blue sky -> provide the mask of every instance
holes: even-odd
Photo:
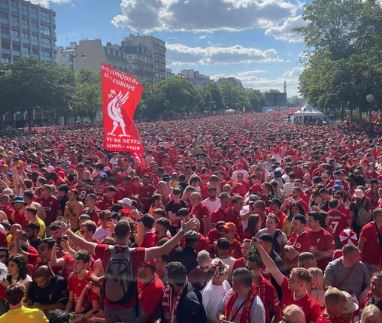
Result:
[[[118,43],[131,32],[144,34],[151,34],[166,41],[168,66],[175,72],[179,72],[183,68],[196,70],[216,78],[220,76],[235,76],[242,80],[244,86],[266,90],[272,88],[282,89],[284,79],[288,84],[288,95],[297,94],[298,77],[302,70],[298,57],[304,50],[304,46],[299,37],[291,29],[304,23],[301,17],[303,2],[298,0],[32,0],[32,2],[48,6],[56,11],[57,33],[57,45],[68,45],[70,41],[99,38],[106,42]]]

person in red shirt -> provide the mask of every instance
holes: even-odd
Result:
[[[36,202],[40,203],[44,209],[45,211],[46,216],[44,220],[44,221],[48,227],[52,222],[56,220],[57,216],[61,215],[60,212],[60,205],[58,200],[56,197],[52,196],[52,190],[50,185],[45,184],[40,188],[40,192],[41,196],[36,199]]]
[[[121,220],[115,225],[115,233],[116,245],[112,246],[104,244],[98,244],[87,241],[69,229],[66,224],[62,223],[62,231],[67,234],[71,242],[79,247],[88,251],[91,255],[95,256],[101,260],[104,270],[106,269],[112,252],[125,252],[128,247],[131,260],[132,277],[136,279],[139,266],[145,261],[149,261],[170,253],[178,244],[186,232],[194,229],[196,220],[192,219],[187,222],[182,224],[180,229],[176,235],[164,244],[160,246],[149,248],[129,248],[130,242],[131,229],[129,221]],[[108,322],[113,323],[123,321],[134,321],[136,318],[136,297],[131,297],[129,301],[119,305],[111,302],[105,296],[104,301],[104,312]]]
[[[301,253],[306,252],[310,250],[310,241],[307,233],[305,230],[307,222],[305,216],[300,214],[293,217],[292,222],[292,233],[288,241],[288,244],[284,247],[285,255],[285,261],[288,268],[295,268],[298,264],[298,257]]]
[[[350,227],[351,223],[351,218],[338,210],[338,199],[329,199],[329,210],[327,215],[325,219],[326,225],[329,231],[333,235],[337,249],[341,248],[342,245],[339,236],[340,232],[345,229]]]
[[[365,264],[368,268],[370,276],[375,272],[376,272],[381,270],[382,252],[381,244],[382,230],[382,208],[375,208],[372,214],[374,219],[375,220],[363,226],[361,230],[358,246],[362,253],[361,259]]]
[[[116,202],[115,196],[116,194],[116,188],[113,186],[109,186],[106,190],[106,191],[101,200],[96,204],[98,208],[102,211],[111,209],[111,208]]]
[[[156,188],[151,184],[150,183],[150,176],[145,174],[142,178],[142,184],[143,184],[140,188],[138,192],[138,198],[139,202],[143,205],[143,210],[142,210],[144,213],[148,211],[150,207],[151,201],[152,196],[156,190]]]
[[[154,261],[149,261],[143,263],[138,269],[138,274],[137,272],[138,280],[137,284],[138,292],[138,300],[141,311],[140,315],[140,319],[142,322],[153,323],[159,318],[160,307],[162,299],[164,292],[164,284],[155,273],[156,265]]]
[[[333,236],[326,230],[322,228],[321,223],[323,216],[321,213],[316,212],[312,212],[308,214],[308,224],[309,228],[307,231],[310,242],[310,252],[314,254],[317,260],[317,264],[320,269],[324,271],[329,262],[332,260],[332,257],[335,250],[335,246]]]
[[[99,305],[99,298],[96,293],[92,289],[86,298],[82,294],[87,292],[87,286],[91,280],[90,273],[87,269],[88,265],[90,261],[90,256],[88,252],[84,250],[80,250],[74,254],[73,270],[68,279],[69,298],[65,308],[65,312],[71,312],[73,311],[77,314],[81,314],[78,320],[80,322],[89,319],[94,313],[98,311]]]
[[[277,228],[281,230],[282,230],[286,216],[284,212],[281,211],[282,202],[277,198],[274,198],[269,201],[269,211],[266,213],[270,214],[269,213],[275,214],[278,217],[279,221],[278,226]]]
[[[241,246],[241,251],[242,257],[239,258],[234,262],[232,271],[233,271],[238,268],[245,267],[247,263],[249,253],[251,244],[251,239],[243,239]]]
[[[219,221],[228,222],[234,222],[230,220],[232,220],[231,205],[231,199],[230,195],[226,192],[222,192],[219,196],[219,197],[221,204],[220,208],[214,211],[211,215],[210,228],[214,228]]]
[[[275,263],[262,246],[257,238],[254,242],[257,250],[266,268],[271,274],[276,282],[281,287],[282,293],[282,303],[281,307],[283,308],[291,304],[295,304],[302,308],[306,316],[306,323],[316,322],[320,315],[321,311],[319,304],[314,300],[308,292],[311,282],[312,277],[308,270],[304,268],[293,268],[290,274],[289,278],[283,275],[276,265]]]
[[[193,192],[190,196],[190,202],[192,206],[191,211],[191,213],[190,211],[192,217],[198,219],[200,223],[200,233],[203,235],[207,234],[207,231],[209,227],[209,211],[207,207],[201,204],[202,200],[201,194],[197,192]]]
[[[316,322],[317,323],[346,323],[341,317],[343,312],[345,308],[346,302],[347,300],[345,295],[341,291],[333,287],[328,289],[325,293],[325,308]]]
[[[154,225],[155,220],[154,219],[152,215],[146,214],[139,220],[136,227],[137,231],[137,233],[135,237],[135,244],[140,247],[144,247],[146,248],[155,246],[155,245],[157,241],[157,237],[155,232]]]
[[[11,216],[14,211],[14,209],[12,206],[10,197],[6,194],[4,194],[0,196],[0,210],[4,212],[6,215],[8,220],[8,222],[10,218],[11,220]]]
[[[231,222],[227,222],[224,226],[225,232],[225,239],[226,237],[230,244],[230,256],[237,259],[241,258],[242,256],[241,250],[241,246],[240,242],[236,239],[237,233],[236,225],[235,224]]]
[[[26,207],[24,199],[22,196],[16,196],[13,201],[14,210],[11,215],[9,220],[11,224],[20,224],[23,229],[25,229],[26,225],[28,224],[28,220],[26,214]]]
[[[256,288],[257,293],[259,296],[264,306],[265,312],[265,323],[279,322],[281,314],[280,313],[280,304],[277,292],[275,288],[270,281],[265,278],[262,274],[263,268],[263,263],[258,255],[254,255],[249,258],[246,263],[246,267],[250,270],[252,274],[253,284]]]

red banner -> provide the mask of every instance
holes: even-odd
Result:
[[[125,152],[129,152],[142,163],[143,146],[141,141],[133,119],[136,108],[140,100],[143,90],[142,85],[132,76],[126,73],[120,71],[108,65],[102,64],[101,68],[102,88],[103,111],[104,127],[104,147],[106,151]]]

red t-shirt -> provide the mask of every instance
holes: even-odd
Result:
[[[83,278],[79,278],[77,275],[72,272],[68,280],[68,287],[69,291],[73,292],[73,295],[74,305],[76,304],[83,290],[86,286],[87,284],[90,280],[90,272],[87,272]],[[91,301],[96,300],[98,297],[95,293],[91,291],[88,296],[89,297],[85,300],[88,301],[85,303],[91,303]]]
[[[339,236],[340,232],[348,226],[348,221],[349,223],[350,216],[347,216],[346,214],[339,211],[338,210],[330,209],[326,218],[328,222],[328,229],[330,233],[334,236]]]
[[[131,255],[132,273],[133,277],[137,277],[138,269],[145,259],[145,248],[138,247],[131,249]],[[98,244],[95,249],[95,256],[101,260],[103,265],[104,270],[106,270],[108,262],[110,258],[110,250],[111,246],[106,244]],[[105,299],[104,300],[105,306],[112,309],[118,309],[135,308],[135,297],[132,297],[128,305],[116,305],[112,304]],[[119,248],[127,248],[123,246]],[[115,246],[118,247],[120,246]]]
[[[293,246],[296,251],[300,253],[309,251],[310,245],[310,240],[308,235],[306,231],[301,232],[303,233],[297,234],[296,232],[292,232],[292,233],[288,242],[288,246],[289,245]],[[286,260],[289,265],[293,264],[297,265],[298,261],[298,257],[297,255],[294,259]]]
[[[277,316],[281,315],[280,314],[280,305],[277,292],[275,288],[270,281],[260,275],[258,282],[258,286],[256,288],[257,293],[261,300],[263,304],[265,311],[265,323],[271,323],[271,313]]]
[[[382,254],[380,246],[378,240],[378,235],[375,223],[375,220],[363,226],[361,230],[360,237],[365,240],[364,246],[363,246],[361,258],[364,263],[372,264],[375,265],[380,266],[382,258]],[[381,232],[382,234],[382,230],[380,228]]]
[[[149,232],[145,232],[144,235],[143,241],[141,247],[148,248],[154,246],[155,246],[157,239],[157,235],[152,231],[147,231]]]
[[[294,300],[293,293],[289,290],[288,285],[288,281],[287,277],[284,277],[281,286],[283,298],[282,301],[282,307],[284,308],[289,305],[294,304],[298,306],[302,309],[305,314],[306,318],[306,323],[310,323],[311,321],[315,322],[320,317],[321,311],[319,304],[308,294],[298,300]]]
[[[234,262],[232,271],[234,271],[236,269],[241,268],[245,268],[246,266],[246,259],[245,261],[244,257],[242,257],[238,259]]]
[[[324,251],[335,250],[335,246],[334,242],[333,237],[328,231],[322,228],[321,229],[321,230],[316,232],[312,230],[307,230],[308,235],[310,240],[310,244],[312,247],[316,247],[318,251]],[[317,259],[317,266],[324,271],[326,267],[328,264],[332,259],[331,257],[323,257],[325,258]]]
[[[36,199],[36,202],[40,203],[44,209],[46,214],[45,222],[48,227],[52,222],[56,220],[56,217],[58,212],[60,208],[60,206],[59,202],[57,198],[53,196],[48,196],[50,197],[46,198],[41,197]]]
[[[203,236],[204,235],[207,233],[204,231],[208,229],[206,228],[204,228],[204,224],[203,220],[209,218],[209,211],[207,207],[201,204],[197,204],[199,205],[194,206],[191,211],[192,216],[198,219],[200,223],[200,232]]]
[[[139,279],[137,284],[138,290],[138,296],[139,304],[141,309],[145,314],[149,316],[148,320],[146,320],[147,323],[151,323],[155,322],[156,316],[157,313],[161,304],[162,299],[164,292],[164,285],[162,281],[155,275],[154,282],[146,284]]]

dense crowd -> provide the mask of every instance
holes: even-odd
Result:
[[[129,153],[105,152],[102,147],[102,130],[98,128],[61,129],[53,128],[44,133],[26,135],[12,139],[0,139],[0,322],[136,322],[191,323],[218,322],[254,323],[288,322],[293,323],[382,323],[382,137],[374,137],[349,122],[326,126],[287,125],[283,112],[235,115],[138,124],[145,149],[142,165]]]

